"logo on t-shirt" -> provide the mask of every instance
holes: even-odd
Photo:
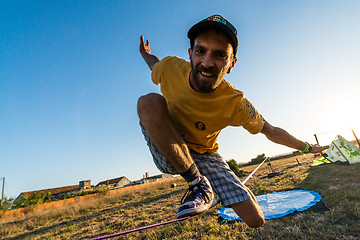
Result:
[[[252,119],[253,117],[254,119],[255,115],[256,112],[254,107],[247,99],[246,104],[249,109],[249,111]]]
[[[199,121],[195,123],[195,127],[199,130],[205,130],[206,128],[205,124]]]

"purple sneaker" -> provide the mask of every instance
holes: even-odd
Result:
[[[201,176],[189,183],[190,187],[182,198],[181,201],[181,207],[177,210],[176,218],[181,218],[196,215],[201,213],[209,209],[213,204],[214,200],[214,194],[211,186],[208,180],[205,176]]]

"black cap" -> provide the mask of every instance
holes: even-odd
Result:
[[[201,21],[190,28],[187,35],[190,40],[195,39],[196,36],[202,31],[209,28],[213,28],[218,29],[222,31],[230,38],[233,49],[234,55],[236,55],[238,45],[237,32],[236,28],[228,21],[220,15],[213,15]]]

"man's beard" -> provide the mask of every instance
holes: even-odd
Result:
[[[197,86],[195,86],[199,92],[205,93],[209,93],[214,91],[218,86],[220,83],[222,79],[220,81],[219,79],[220,75],[223,75],[219,73],[213,68],[209,68],[207,69],[202,66],[197,67],[197,68],[194,66],[192,60],[191,62],[191,74],[193,78],[194,82],[193,83]],[[217,80],[215,81],[202,81],[198,78],[198,74],[201,74],[201,72],[208,73],[208,74],[216,76]]]

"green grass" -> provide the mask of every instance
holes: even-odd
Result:
[[[301,164],[297,164],[295,157],[276,161],[271,164],[275,171],[282,171],[284,174],[269,178],[263,178],[269,171],[268,167],[264,164],[247,184],[256,194],[260,194],[297,188],[302,189],[315,190],[321,194],[322,200],[331,210],[320,212],[307,211],[280,218],[267,221],[264,226],[258,229],[250,229],[243,223],[239,221],[226,221],[219,218],[217,212],[220,206],[217,206],[202,214],[184,221],[132,233],[119,238],[122,239],[244,239],[360,239],[360,164],[348,166],[331,165],[331,164],[314,167],[309,167],[313,159],[309,154],[307,158],[296,156]],[[177,181],[177,188],[171,189],[169,183],[152,188],[146,188],[141,191],[130,193],[104,196],[98,199],[72,205],[65,208],[42,212],[33,212],[26,216],[10,219],[0,219],[0,239],[83,239],[110,234],[174,219],[176,211],[180,205],[179,201],[188,186],[182,181]],[[249,166],[240,168],[249,173],[257,166]]]

